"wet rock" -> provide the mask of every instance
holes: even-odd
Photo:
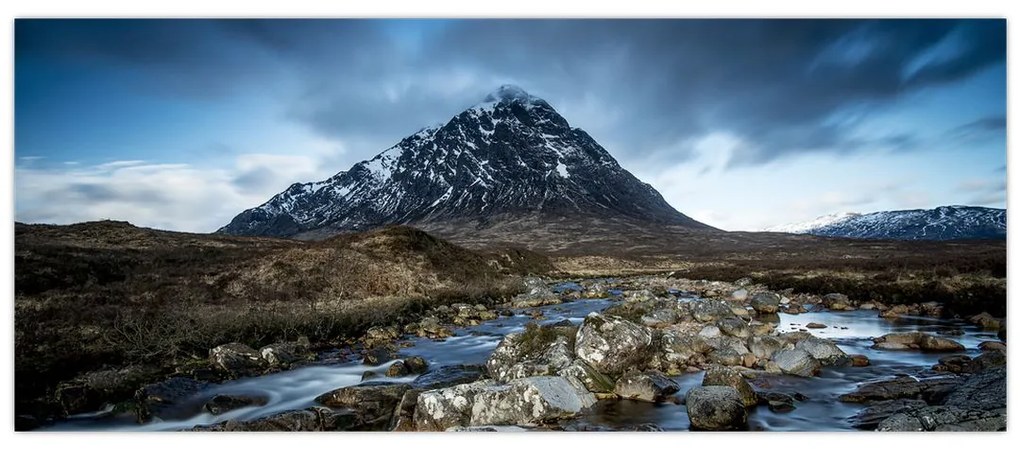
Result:
[[[596,401],[595,397],[578,383],[567,378],[552,376],[540,376],[513,380],[505,385],[488,387],[475,395],[471,413],[470,426],[493,425],[517,425],[542,423],[575,416],[591,407]]]
[[[746,289],[741,288],[731,293],[730,298],[735,301],[744,301],[748,298],[749,294]]]
[[[718,326],[705,326],[698,334],[699,337],[706,339],[712,339],[720,337],[722,335],[722,331]]]
[[[861,384],[856,390],[839,396],[839,400],[843,402],[866,403],[896,399],[919,399],[929,403],[934,403],[940,401],[961,384],[961,378],[954,376],[944,376],[920,379],[910,376],[902,376],[891,379]]]
[[[524,332],[507,335],[486,361],[486,366],[490,376],[499,382],[503,382],[526,377],[555,374],[569,365],[574,360],[574,339],[575,331],[573,327],[547,327],[529,324]]]
[[[329,407],[350,409],[355,411],[358,418],[358,424],[352,429],[359,430],[387,430],[396,408],[406,391],[410,388],[408,384],[384,382],[369,382],[333,390],[317,397],[315,401]]]
[[[422,390],[408,389],[404,394],[398,404],[394,412],[394,423],[391,430],[396,431],[415,431],[414,414],[417,407],[418,398]]]
[[[394,354],[391,349],[384,347],[377,347],[365,352],[363,359],[363,364],[371,366],[379,366],[393,359]]]
[[[872,339],[876,343],[871,347],[875,349],[898,350],[921,350],[927,352],[957,352],[965,349],[962,345],[952,340],[931,335],[921,332],[908,332],[904,333],[893,333]]]
[[[744,353],[728,348],[716,350],[709,353],[707,358],[709,362],[725,366],[739,366],[743,365],[744,357],[745,355],[750,353]]]
[[[396,326],[378,326],[367,329],[365,336],[362,339],[367,346],[373,346],[383,344],[388,344],[399,338],[401,334]]]
[[[792,349],[794,346],[779,338],[771,336],[757,336],[751,338],[748,345],[749,349],[754,355],[760,359],[766,360],[771,359],[774,353],[783,349]]]
[[[312,407],[307,409],[288,411],[258,419],[249,421],[230,420],[209,426],[198,426],[191,430],[198,431],[254,431],[258,432],[281,431],[334,431],[353,430],[358,423],[358,418],[351,410],[334,410],[324,407]]]
[[[880,312],[880,317],[885,318],[896,318],[901,315],[909,315],[910,311],[909,307],[905,305],[895,305]]]
[[[603,315],[593,312],[587,316],[577,332],[575,351],[577,357],[599,372],[613,376],[620,375],[629,368],[642,368],[653,354],[652,335],[648,329],[617,317]]]
[[[722,301],[706,299],[699,299],[682,304],[694,319],[703,323],[714,323],[723,318],[734,316],[730,307],[726,302]]]
[[[874,430],[878,425],[891,416],[900,413],[922,408],[928,406],[924,401],[913,399],[897,399],[877,402],[861,410],[850,420],[853,427],[864,430]]]
[[[431,390],[451,387],[457,385],[471,383],[479,380],[484,374],[485,370],[483,366],[479,365],[447,365],[445,366],[435,367],[420,376],[410,383],[410,387],[414,389],[425,390]]]
[[[994,341],[982,341],[977,347],[982,351],[993,351],[1006,352],[1007,349],[1005,344],[1000,342]]]
[[[650,402],[662,402],[667,398],[679,391],[679,386],[676,382],[656,371],[651,370],[646,372],[628,371],[615,384],[614,392],[622,398]]]
[[[726,386],[734,388],[740,396],[741,400],[745,407],[752,407],[758,404],[758,397],[755,391],[747,381],[736,371],[728,368],[720,367],[714,367],[707,371],[703,379],[702,386]]]
[[[731,336],[741,338],[746,338],[750,337],[750,329],[745,321],[737,317],[730,317],[721,319],[716,323],[722,333]]]
[[[811,377],[815,375],[820,371],[821,363],[805,350],[801,349],[783,349],[774,353],[771,359],[783,373],[804,377]]]
[[[778,313],[781,299],[778,294],[771,292],[760,292],[751,297],[750,303],[751,307],[757,312],[763,314],[773,314]]]
[[[685,401],[690,422],[692,428],[700,430],[740,430],[746,428],[747,422],[747,412],[740,395],[735,388],[724,386],[702,386],[693,388],[687,393]]]
[[[560,371],[559,375],[565,377],[572,377],[578,380],[589,391],[593,393],[608,393],[613,391],[615,385],[612,379],[605,375],[600,373],[580,360],[576,359],[569,365]]]
[[[138,421],[144,423],[154,418],[167,419],[187,417],[195,412],[195,408],[201,407],[201,402],[197,403],[194,408],[190,407],[191,400],[201,391],[207,388],[211,384],[183,377],[173,377],[164,381],[143,387],[136,391],[135,396],[136,406],[135,410]]]
[[[867,356],[858,354],[850,355],[850,360],[851,366],[856,367],[865,367],[870,365],[870,360]]]
[[[229,411],[241,408],[264,405],[268,402],[268,398],[259,396],[235,395],[217,395],[204,404],[205,410],[214,415],[219,415]]]
[[[811,322],[812,323],[808,323],[805,327],[809,329],[823,329],[828,327],[827,325],[819,323]]]
[[[757,393],[757,403],[760,405],[766,405],[769,409],[771,411],[778,413],[784,413],[792,411],[796,409],[795,398],[788,394],[778,392],[766,391]]]
[[[313,358],[314,354],[310,351],[306,340],[303,342],[288,342],[271,344],[263,347],[259,351],[261,356],[269,366],[275,367],[286,366]]]
[[[415,428],[419,431],[441,431],[451,427],[470,425],[475,396],[491,387],[498,385],[494,380],[484,380],[475,382],[421,392],[417,399],[417,406],[414,412],[414,420]]]
[[[650,291],[646,289],[642,290],[628,291],[624,296],[624,300],[630,302],[639,302],[648,301],[656,299],[656,295]]]
[[[561,299],[549,288],[541,278],[533,277],[527,277],[524,281],[526,292],[518,295],[513,298],[510,305],[515,308],[529,308],[562,303]]]
[[[957,388],[951,391],[945,398],[943,404],[965,408],[988,410],[1005,409],[1007,388],[1006,367],[1002,366],[988,369],[984,371],[970,376]]]
[[[129,397],[149,379],[156,375],[157,369],[144,366],[130,366],[122,369],[97,371],[88,373],[72,381],[61,383],[56,389],[55,396],[64,413],[69,415],[98,410],[106,403],[116,402]]]
[[[363,381],[380,377],[379,373],[372,371],[364,371],[362,375],[361,380]]]
[[[210,361],[215,367],[219,369],[235,375],[240,375],[251,374],[265,368],[266,363],[259,352],[246,345],[239,343],[230,343],[210,349],[209,353]]]
[[[419,356],[412,356],[403,360],[404,367],[405,366],[410,374],[420,374],[425,373],[428,369],[428,365],[427,361],[423,358]]]
[[[1002,325],[1002,321],[986,312],[983,312],[979,314],[973,316],[968,320],[972,323],[982,327],[986,329],[999,329]]]
[[[1006,431],[1006,416],[1004,412],[1000,413],[991,411],[964,408],[953,406],[931,406],[909,410],[895,414],[884,420],[877,427],[877,431],[892,431],[896,432],[917,431]]]
[[[387,368],[386,375],[388,377],[400,377],[408,375],[409,371],[405,365],[403,361],[398,360],[392,364]]]
[[[830,340],[818,338],[809,338],[796,343],[795,347],[807,352],[824,366],[844,366],[850,362],[850,357],[835,344]]]
[[[853,310],[853,307],[847,295],[839,293],[830,293],[822,296],[822,304],[831,311],[840,311]]]
[[[424,317],[411,331],[415,333],[418,337],[433,339],[442,339],[455,335],[452,331],[446,327],[441,323],[440,319],[434,316]]]

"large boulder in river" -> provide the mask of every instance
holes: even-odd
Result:
[[[554,374],[568,366],[574,359],[574,341],[575,329],[571,327],[543,326],[530,324],[524,332],[507,335],[489,357],[486,364],[490,377],[500,382],[507,382],[514,379],[541,375]]]
[[[758,396],[753,387],[736,371],[732,369],[723,367],[712,367],[705,375],[703,379],[702,386],[728,386],[734,388],[740,396],[741,400],[745,407],[752,407],[758,404]]]
[[[691,388],[686,396],[686,405],[691,427],[698,430],[740,430],[746,428],[747,422],[747,412],[740,395],[735,388],[725,386],[703,386]]]
[[[840,349],[836,344],[829,340],[820,338],[809,338],[796,343],[795,347],[807,352],[824,366],[844,366],[850,362],[850,356]]]
[[[893,333],[874,338],[873,349],[904,350],[919,349],[925,352],[957,352],[965,350],[964,346],[950,339],[939,337],[921,332],[906,332],[904,333]]]
[[[362,384],[345,387],[328,392],[316,398],[317,402],[330,407],[351,409],[355,411],[359,418],[359,423],[355,430],[386,430],[393,417],[393,413],[405,393],[410,387],[404,383],[376,382],[367,382]]]
[[[781,299],[779,295],[773,292],[761,292],[752,296],[750,303],[751,306],[756,312],[764,314],[773,314],[778,313]]]
[[[614,392],[622,398],[650,402],[662,402],[679,391],[679,385],[671,379],[654,370],[644,372],[629,371],[619,378],[615,385]]]
[[[895,414],[884,420],[877,427],[877,431],[892,431],[896,432],[917,431],[1006,431],[1006,414],[992,411],[952,406],[930,406],[921,408],[914,408]]]
[[[526,277],[524,281],[526,292],[518,295],[513,298],[511,302],[512,307],[517,308],[522,308],[537,307],[545,305],[556,304],[562,302],[560,298],[546,284],[541,278],[535,277]]]
[[[480,365],[444,365],[446,366],[433,367],[410,383],[410,387],[414,389],[425,390],[431,390],[451,387],[455,385],[471,383],[480,379],[485,374],[485,368]]]
[[[793,345],[779,338],[772,336],[754,336],[749,341],[748,348],[758,359],[765,360],[771,359],[774,353],[783,349],[792,349]]]
[[[260,352],[255,350],[248,346],[240,343],[229,343],[210,349],[209,353],[210,361],[215,367],[232,374],[239,375],[251,374],[264,368],[267,365]]]
[[[135,394],[135,410],[138,421],[144,423],[154,418],[166,420],[171,419],[182,419],[187,418],[194,414],[195,410],[201,403],[193,403],[196,395],[210,386],[209,383],[184,377],[172,377],[161,382],[145,386],[137,390]]]
[[[220,394],[207,401],[203,407],[206,411],[213,415],[219,415],[234,410],[247,407],[259,406],[264,405],[268,402],[268,398],[263,396],[233,395]]]
[[[304,341],[276,343],[262,347],[259,352],[261,356],[269,366],[288,366],[298,362],[309,360],[314,354],[310,351],[306,340]]]
[[[578,380],[589,391],[593,393],[608,393],[613,391],[615,385],[612,379],[587,365],[583,360],[575,359],[571,364],[559,371],[559,375],[565,377],[572,377]]]
[[[426,391],[419,394],[417,400],[417,405],[413,415],[415,428],[420,431],[441,431],[454,426],[469,426],[471,421],[471,415],[475,397],[482,392],[498,384],[490,379],[470,383],[455,385],[450,387]]]
[[[197,426],[191,430],[198,431],[253,431],[258,432],[281,431],[334,431],[353,430],[358,422],[357,416],[351,410],[333,410],[326,407],[311,407],[307,409],[287,411],[249,421],[230,420],[208,426]]]
[[[817,374],[821,367],[821,363],[805,350],[801,349],[782,349],[773,354],[772,360],[783,373],[804,377],[811,377]]]
[[[575,351],[577,357],[599,372],[616,377],[630,368],[642,369],[652,355],[652,333],[644,327],[617,317],[603,315],[593,312],[587,316],[577,332]]]
[[[703,323],[714,323],[723,318],[731,317],[735,316],[729,304],[723,301],[707,299],[699,299],[684,303],[681,303],[689,312],[692,317],[696,320]]]
[[[573,417],[595,404],[596,398],[574,379],[555,376],[540,376],[513,380],[505,385],[488,387],[474,396],[470,426],[535,424]]]
[[[955,376],[943,376],[924,378],[918,378],[911,376],[902,376],[889,379],[861,384],[857,389],[838,397],[841,402],[866,403],[896,399],[919,399],[929,403],[941,402],[948,394],[956,389],[962,382],[960,378]]]
[[[841,311],[852,310],[853,308],[851,301],[845,294],[839,293],[830,293],[823,296],[822,303],[827,309],[834,311]]]

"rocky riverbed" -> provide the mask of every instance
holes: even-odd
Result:
[[[972,317],[944,317],[940,303],[897,305],[856,301],[838,293],[819,296],[773,291],[744,279],[733,283],[685,280],[662,275],[622,279],[528,280],[528,292],[497,308],[463,304],[440,307],[415,324],[371,329],[357,345],[315,354],[303,340],[255,349],[235,344],[210,349],[210,362],[216,371],[235,380],[209,381],[216,376],[177,376],[138,389],[129,401],[101,405],[95,390],[132,375],[130,370],[108,372],[63,388],[65,407],[94,408],[45,426],[41,430],[783,430],[822,431],[847,430],[1003,430],[1005,426],[1005,320],[985,314]]]

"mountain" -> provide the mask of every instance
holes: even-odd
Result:
[[[584,224],[588,219],[621,221],[632,227],[674,226],[689,230],[715,231],[673,209],[654,188],[633,176],[584,130],[573,127],[548,103],[516,86],[505,85],[442,125],[421,129],[374,157],[322,181],[294,184],[262,205],[242,212],[217,233],[314,239],[350,231],[360,231],[393,224],[408,224],[452,235],[469,228],[474,235],[479,230],[516,223],[554,224],[559,223]]]
[[[766,231],[798,233],[822,236],[867,239],[917,240],[1001,239],[1006,239],[1006,210],[1000,209],[954,205],[927,209],[892,211],[886,211],[864,214],[850,213],[829,215],[804,223],[769,228]]]

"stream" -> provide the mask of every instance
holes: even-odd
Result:
[[[935,354],[912,351],[871,350],[871,338],[893,332],[921,331],[935,333],[951,330],[963,331],[963,335],[940,335],[957,341],[966,347],[966,354],[974,357],[980,354],[977,345],[982,341],[997,340],[996,336],[964,321],[905,316],[895,320],[880,319],[877,311],[858,310],[846,312],[810,312],[796,315],[778,314],[777,332],[806,330],[819,337],[831,339],[848,354],[864,354],[872,363],[866,367],[825,367],[818,377],[772,376],[767,378],[769,390],[804,394],[809,399],[797,403],[794,411],[783,413],[773,412],[763,405],[749,410],[748,424],[749,430],[790,431],[832,431],[853,430],[849,420],[863,405],[838,402],[838,395],[852,391],[860,383],[903,374],[911,374],[930,367],[947,354]],[[357,360],[343,363],[315,364],[267,375],[228,381],[203,390],[177,409],[175,416],[143,424],[136,423],[132,414],[118,414],[107,411],[72,416],[40,430],[61,431],[155,431],[182,430],[232,419],[249,420],[289,410],[302,409],[315,405],[314,398],[321,394],[341,387],[358,384],[366,370],[384,373],[392,362],[370,368]],[[515,310],[515,315],[456,330],[454,336],[441,341],[415,337],[397,354],[401,357],[421,356],[433,367],[457,364],[483,364],[506,334],[522,331],[532,319],[525,310]],[[588,414],[559,424],[566,430],[612,430],[652,423],[666,430],[687,430],[690,426],[685,406],[669,403],[656,404],[627,400],[601,400]],[[589,312],[603,310],[616,302],[608,299],[589,299],[535,308],[543,312],[542,324],[559,322],[566,319],[578,325]],[[238,409],[219,415],[210,414],[201,407],[207,400],[219,394],[243,394],[268,396],[266,405]],[[702,382],[703,372],[672,377],[681,385],[679,396]],[[399,378],[373,378],[407,383],[415,379],[413,375]],[[827,325],[822,329],[806,329],[805,324],[814,322]]]

